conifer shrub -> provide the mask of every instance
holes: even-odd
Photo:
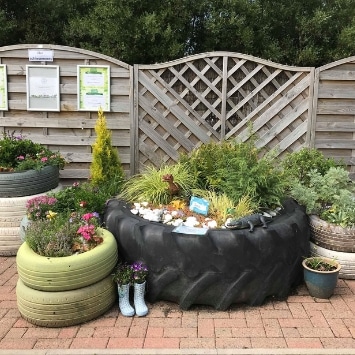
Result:
[[[124,172],[118,152],[112,145],[111,131],[107,127],[106,118],[101,108],[98,112],[98,118],[95,127],[96,139],[92,147],[93,160],[90,166],[90,182],[95,186],[104,186],[108,189],[110,194],[116,194],[120,188],[124,180]]]

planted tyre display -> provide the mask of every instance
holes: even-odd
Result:
[[[226,310],[232,303],[247,303],[251,305],[261,305],[268,296],[283,298],[288,295],[292,287],[303,281],[302,258],[309,253],[309,240],[310,234],[307,215],[302,207],[292,200],[285,201],[282,212],[269,224],[267,229],[258,227],[252,233],[247,229],[237,230],[211,229],[204,235],[175,233],[172,226],[148,221],[131,213],[130,208],[124,201],[113,199],[107,203],[104,218],[106,228],[112,232],[118,242],[118,249],[122,259],[130,263],[139,260],[147,264],[149,270],[147,290],[147,299],[151,302],[164,300],[178,303],[183,310],[195,304],[211,305],[218,310]]]
[[[321,247],[331,250],[340,252],[355,253],[355,228],[344,228],[339,225],[331,224],[321,219],[315,215],[310,215],[311,241]]]
[[[0,173],[0,197],[18,197],[43,193],[56,187],[59,185],[59,171],[58,167],[52,166],[47,166],[39,170],[29,170],[18,172],[4,172]]]
[[[326,249],[311,242],[310,243],[311,256],[316,256],[329,258],[335,260],[340,263],[341,267],[339,274],[339,278],[344,279],[355,279],[355,253],[344,252],[340,252]]]
[[[42,195],[43,193],[18,197],[0,197],[0,255],[5,256],[15,255],[23,241],[22,236],[21,223],[26,213],[26,204],[29,199]],[[57,192],[63,187],[59,185],[53,189],[45,192]]]
[[[97,283],[75,290],[59,292],[46,292],[33,289],[27,286],[19,279],[16,287],[17,303],[18,308],[23,318],[36,325],[47,327],[60,327],[76,325],[93,319],[103,314],[113,306],[116,300],[116,286],[113,281],[111,274]]]
[[[102,229],[103,235],[103,242],[91,250],[81,254],[64,257],[48,257],[37,255],[25,242],[21,245],[17,253],[16,259],[18,275],[24,284],[31,288],[44,291],[63,291],[76,289],[90,285],[102,279],[111,273],[117,263],[118,257],[116,240],[109,231]]]

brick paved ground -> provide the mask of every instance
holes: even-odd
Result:
[[[355,280],[339,280],[334,296],[328,300],[312,299],[303,284],[285,301],[268,300],[263,306],[255,307],[236,305],[224,312],[214,310],[208,307],[195,307],[188,311],[183,311],[175,304],[168,302],[149,304],[149,314],[145,317],[126,318],[119,314],[118,306],[114,307],[102,317],[81,325],[63,328],[46,328],[35,326],[21,318],[16,305],[15,287],[17,280],[15,257],[0,257],[0,349],[152,349],[207,349],[238,349],[310,349],[314,348],[333,349],[355,349]]]

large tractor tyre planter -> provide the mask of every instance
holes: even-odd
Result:
[[[0,173],[0,197],[17,197],[38,194],[48,191],[58,186],[59,182],[59,169],[54,166],[47,166],[39,170],[30,170],[19,172],[14,172]]]
[[[310,244],[311,256],[325,257],[330,259],[334,259],[335,261],[339,262],[342,267],[339,272],[339,278],[344,279],[355,279],[355,253],[345,252],[340,252],[332,250],[327,249],[315,244],[311,241]]]
[[[98,282],[89,286],[74,290],[59,292],[48,292],[35,290],[27,286],[19,279],[16,287],[17,301],[18,308],[23,318],[36,325],[47,327],[62,327],[76,325],[96,318],[108,311],[115,304],[117,291],[111,275]]]
[[[111,231],[117,240],[119,253],[122,259],[130,263],[140,260],[147,264],[149,270],[147,290],[147,299],[151,302],[164,300],[178,303],[183,310],[195,304],[211,305],[218,310],[226,310],[232,303],[246,303],[250,305],[261,305],[268,296],[284,298],[288,295],[292,287],[303,281],[302,258],[309,253],[309,229],[308,218],[304,210],[293,200],[285,201],[283,211],[269,224],[267,229],[258,227],[252,233],[247,229],[237,230],[211,229],[204,235],[175,233],[172,226],[145,220],[131,213],[130,207],[123,201],[113,199],[107,203],[104,219],[106,228]]]
[[[27,243],[23,243],[18,250],[16,259],[18,275],[22,282],[27,286],[33,289],[44,291],[66,291],[81,288],[97,282],[109,275],[117,264],[118,256],[116,240],[109,231],[102,229],[104,241],[93,249],[87,252],[76,255],[64,257],[46,257],[38,255],[29,247]]]

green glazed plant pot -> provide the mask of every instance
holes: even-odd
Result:
[[[330,298],[333,294],[336,286],[341,266],[337,261],[330,259],[326,258],[322,258],[325,262],[336,265],[336,269],[331,271],[320,271],[312,269],[305,264],[309,258],[303,260],[302,264],[304,269],[304,280],[306,284],[308,290],[311,296],[317,298],[326,299]]]

